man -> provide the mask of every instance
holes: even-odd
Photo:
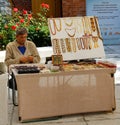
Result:
[[[40,57],[35,45],[33,42],[27,40],[27,33],[28,35],[26,28],[19,28],[16,32],[16,39],[12,42],[8,43],[6,47],[6,51],[5,62],[8,67],[12,64],[28,63],[39,63],[40,61]]]
[[[6,48],[5,63],[9,69],[9,66],[12,64],[19,64],[34,63],[39,63],[40,61],[40,57],[36,47],[34,43],[30,41],[27,40],[27,33],[28,35],[26,28],[19,28],[18,30],[17,28],[16,35],[16,39],[14,41],[7,44]],[[13,75],[12,78],[9,79],[8,84],[9,88],[12,88],[13,90]],[[15,82],[15,88],[17,91],[17,87]],[[13,103],[14,105],[14,102]]]

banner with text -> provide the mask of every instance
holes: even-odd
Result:
[[[95,0],[86,0],[86,15],[89,16],[97,16],[99,20],[99,22],[101,33],[103,38],[104,44],[120,44],[120,4],[119,0],[99,0],[101,1]]]

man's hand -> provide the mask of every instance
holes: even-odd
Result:
[[[20,63],[32,63],[34,58],[33,56],[29,56],[25,57],[27,56],[23,56],[21,57],[20,58]]]
[[[24,56],[20,57],[19,61],[20,59],[20,63],[24,63],[28,62],[28,57]]]
[[[34,58],[33,56],[28,56],[28,62],[32,63]]]

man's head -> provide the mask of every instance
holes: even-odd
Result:
[[[28,33],[26,28],[18,28],[16,32],[16,38],[17,42],[21,45],[25,45],[24,44],[27,38],[27,35]]]

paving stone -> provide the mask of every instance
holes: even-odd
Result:
[[[115,95],[116,99],[120,100],[120,84],[119,84],[115,86]]]
[[[64,116],[56,120],[41,121],[36,121],[38,122],[33,121],[35,122],[21,123],[18,119],[18,107],[14,107],[14,111],[12,121],[12,125],[25,125],[23,124],[28,125],[68,125],[66,124],[73,125],[77,125],[77,124],[81,125],[85,125],[85,123],[83,119],[83,116],[81,115]]]
[[[115,119],[113,120],[99,120],[91,121],[87,122],[87,125],[120,125],[120,119]]]

